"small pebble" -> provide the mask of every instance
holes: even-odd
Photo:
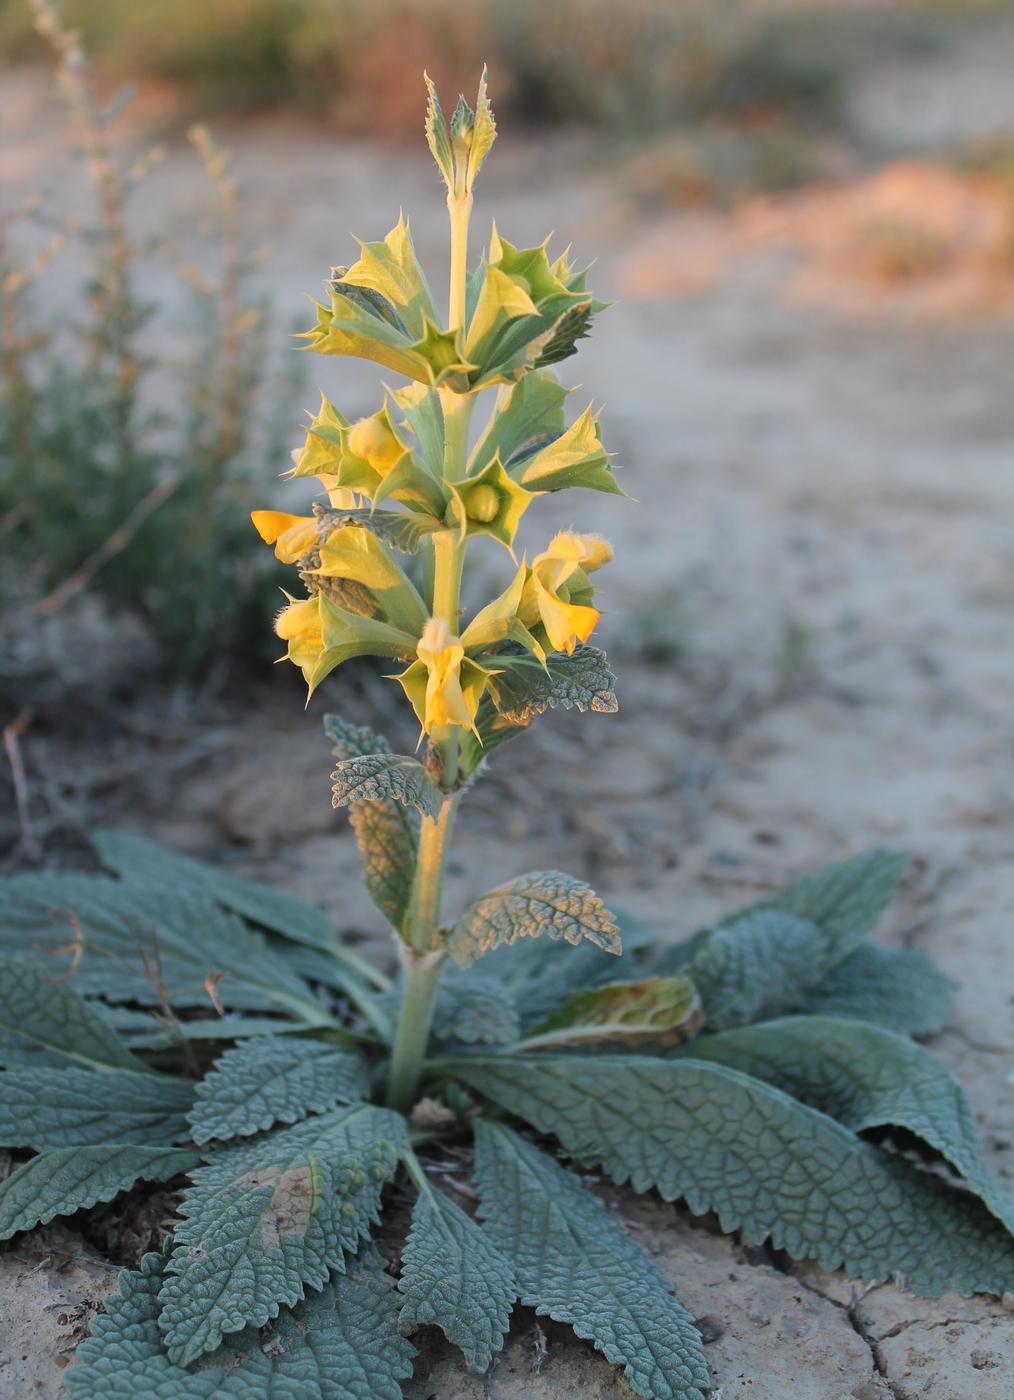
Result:
[[[694,1325],[699,1333],[704,1344],[712,1343],[720,1339],[724,1334],[725,1328],[720,1318],[712,1314],[707,1314],[694,1319]]]

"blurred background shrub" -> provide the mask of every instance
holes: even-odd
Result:
[[[141,617],[169,671],[190,678],[215,661],[265,648],[264,619],[274,605],[280,578],[250,545],[249,502],[275,472],[286,441],[274,441],[271,424],[287,420],[263,400],[265,307],[248,296],[247,284],[258,255],[244,245],[239,194],[226,156],[203,126],[190,128],[189,139],[206,173],[213,208],[204,231],[217,257],[218,273],[211,278],[187,264],[175,268],[193,291],[191,344],[181,347],[153,321],[157,312],[145,301],[138,263],[156,254],[173,258],[172,229],[153,246],[134,240],[129,205],[146,180],[157,179],[158,149],[128,165],[106,137],[115,107],[102,109],[91,85],[85,51],[48,0],[33,0],[39,34],[55,54],[58,80],[94,196],[95,215],[86,219],[36,198],[0,214],[0,536],[0,633],[8,678],[32,679],[37,628],[85,589],[102,595],[116,614]],[[32,294],[56,257],[72,257],[85,279],[81,304],[58,322],[38,315]],[[18,255],[21,228],[35,224],[50,233],[43,243],[29,260]]]
[[[426,66],[440,88],[487,62],[496,72],[500,115],[513,126],[582,125],[645,130],[719,114],[725,119],[774,113],[830,114],[841,99],[848,64],[869,54],[869,43],[905,45],[934,42],[928,15],[943,19],[960,0],[815,5],[814,0],[538,0],[215,0],[211,5],[187,0],[65,0],[66,22],[78,27],[103,76],[178,84],[204,110],[247,110],[277,106],[327,119],[348,133],[401,137],[418,133],[418,74]],[[22,0],[0,0],[0,61],[30,60],[42,51]]]

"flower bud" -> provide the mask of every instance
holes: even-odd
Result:
[[[500,510],[500,497],[495,487],[487,483],[482,483],[474,488],[465,498],[466,515],[471,520],[488,524],[496,519]]]
[[[359,419],[349,430],[348,443],[350,451],[356,456],[365,459],[376,470],[386,472],[402,455],[405,449],[388,427],[377,417]]]

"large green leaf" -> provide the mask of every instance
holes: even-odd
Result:
[[[40,1154],[16,1169],[0,1186],[0,1240],[102,1201],[109,1201],[139,1180],[163,1181],[193,1168],[200,1160],[198,1153],[185,1149],[116,1144],[64,1147]]]
[[[733,920],[762,909],[776,909],[817,924],[842,957],[856,947],[875,926],[894,898],[909,860],[907,854],[876,847],[848,859],[830,864],[793,882],[771,898],[731,916]]]
[[[28,1147],[38,1151],[68,1146],[110,1143],[142,1143],[149,1146],[175,1142],[189,1137],[186,1113],[195,1097],[193,1084],[165,1076],[116,1070],[99,1074],[76,1066],[60,1069],[41,1067],[7,1071],[0,1076],[0,1145],[7,1147]]]
[[[101,1070],[116,1069],[143,1071],[144,1065],[122,1043],[115,1031],[95,1014],[75,991],[64,982],[48,980],[40,972],[18,957],[0,954],[0,1031],[5,1037],[4,1060],[18,1064],[41,1062],[51,1065],[82,1065]]]
[[[573,992],[556,1012],[538,1025],[524,1043],[524,1050],[563,1048],[588,1044],[636,1046],[646,1044],[675,1045],[694,1036],[703,1023],[697,989],[688,977],[676,976],[669,978],[653,977],[634,982],[611,982],[602,986]]]
[[[708,1027],[719,1030],[778,1015],[797,1006],[808,991],[819,983],[835,960],[835,948],[819,925],[778,910],[768,909],[745,915],[736,922],[716,927],[685,969],[699,990]]]
[[[417,810],[389,797],[351,803],[350,820],[356,836],[366,886],[375,903],[396,930],[402,930],[409,907],[417,855],[419,819]],[[354,726],[333,714],[324,716],[324,727],[336,758],[345,761],[371,754],[391,753],[388,741],[365,726]]]
[[[168,1358],[159,1326],[159,1292],[163,1282],[163,1262],[156,1253],[144,1256],[139,1271],[120,1274],[119,1293],[106,1300],[105,1312],[92,1321],[89,1337],[79,1345],[76,1365],[66,1372],[65,1392],[76,1400],[261,1400],[393,1400],[402,1400],[401,1380],[411,1375],[413,1348],[397,1329],[398,1298],[376,1252],[371,1250],[350,1261],[348,1273],[331,1277],[321,1290],[291,1311],[285,1310],[262,1333],[251,1327],[227,1339],[219,1350],[188,1370]]]
[[[412,1214],[412,1226],[402,1253],[402,1272],[398,1287],[406,1298],[400,1320],[406,1324],[432,1324],[440,1327],[451,1342],[460,1347],[471,1370],[482,1372],[488,1369],[495,1353],[501,1350],[516,1294],[512,1266],[489,1237],[460,1207],[427,1183],[418,1196]]]
[[[879,1128],[900,1128],[912,1133],[939,1152],[994,1213],[1014,1229],[1014,1202],[991,1181],[981,1153],[973,1112],[963,1089],[945,1067],[929,1051],[905,1038],[876,1026],[822,1016],[797,1016],[699,1038],[688,1052],[696,1059],[726,1065],[772,1084],[858,1132]]]
[[[290,1036],[276,1036],[247,1039],[223,1054],[197,1087],[190,1118],[196,1143],[251,1135],[279,1123],[293,1124],[315,1111],[319,1113],[338,1105],[361,1101],[369,1091],[369,1073],[365,1062],[355,1054],[318,1041]]]
[[[550,938],[576,945],[585,939],[615,955],[621,952],[619,932],[614,919],[595,892],[584,882],[557,871],[536,871],[520,876],[487,894],[471,906],[454,925],[448,938],[448,950],[460,966],[468,966],[484,953],[524,938],[535,938],[545,934]]]
[[[325,1020],[309,989],[269,947],[264,937],[195,888],[171,890],[164,884],[114,880],[93,874],[23,874],[0,882],[0,951],[15,952],[42,974],[57,977],[73,972],[73,987],[82,995],[155,1007],[167,1000],[174,1009],[205,1006],[210,1012],[209,978],[222,1004],[228,1009],[293,1009],[309,1019]]]
[[[330,950],[338,940],[330,919],[319,907],[274,887],[227,874],[207,863],[166,849],[136,833],[106,829],[93,834],[92,839],[105,867],[114,873],[133,882],[168,885],[171,889],[190,889],[207,896],[245,919],[299,943]]]
[[[810,993],[832,970],[860,946],[894,896],[908,858],[900,853],[877,849],[828,866],[787,886],[771,899],[732,914],[703,939],[685,968],[700,989],[708,1026],[718,1031],[783,1014],[804,1005]]]
[[[219,1041],[240,1040],[248,1037],[283,1034],[293,1031],[292,1022],[278,1017],[249,1017],[234,1013],[166,1022],[157,1011],[139,1011],[131,1008],[94,1001],[89,1004],[102,1021],[116,1030],[125,1044],[134,1049],[156,1050],[179,1045],[186,1041]],[[292,951],[320,957],[312,951],[294,946]]]
[[[438,987],[434,1008],[432,1034],[438,1039],[471,1043],[503,1044],[516,1040],[519,1033],[518,1009],[509,991],[496,979],[474,971],[451,968],[444,974]]]
[[[976,1198],[954,1191],[940,1179],[874,1147],[837,1122],[763,1082],[723,1066],[687,1059],[507,1055],[452,1061],[454,1074],[539,1130],[556,1136],[573,1156],[602,1166],[616,1183],[630,1182],[636,1191],[656,1188],[666,1200],[684,1198],[694,1213],[717,1212],[724,1230],[744,1229],[755,1241],[767,1238],[795,1258],[811,1258],[827,1269],[842,1266],[863,1279],[904,1278],[913,1289],[933,1296],[948,1290],[1002,1292],[1014,1286],[1014,1241]]]
[[[635,1392],[652,1400],[702,1400],[710,1385],[701,1341],[690,1316],[673,1297],[669,1283],[648,1253],[611,1219],[602,1203],[582,1186],[578,1178],[501,1123],[476,1120],[476,1176],[485,1228],[514,1265],[523,1303],[543,1315],[571,1324],[579,1337],[592,1340],[611,1363],[622,1365]]]
[[[871,1021],[907,1035],[926,1035],[944,1028],[951,1021],[954,985],[923,949],[886,949],[874,944],[863,944],[834,967],[827,975],[802,1001],[802,1008],[817,1014]]]
[[[337,808],[367,800],[392,800],[416,810],[420,815],[434,817],[439,813],[443,798],[422,764],[409,756],[386,753],[375,753],[340,761],[332,774],[332,805]]]
[[[259,1326],[304,1296],[304,1285],[320,1290],[331,1271],[344,1269],[344,1255],[356,1252],[376,1219],[382,1186],[395,1172],[404,1137],[404,1121],[395,1113],[368,1105],[357,1105],[305,1120],[254,1142],[218,1152],[193,1175],[193,1185],[182,1205],[167,1279],[160,1294],[163,1306],[159,1321],[173,1361],[184,1365],[217,1346],[223,1335],[250,1324]]]

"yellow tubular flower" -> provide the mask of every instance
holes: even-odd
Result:
[[[319,596],[303,600],[290,599],[289,604],[278,614],[275,624],[275,632],[287,645],[287,659],[297,666],[308,680],[311,673],[325,650],[319,606]]]
[[[318,524],[314,517],[304,517],[271,510],[252,511],[251,519],[262,539],[269,544],[274,544],[276,557],[283,563],[294,563],[316,544]]]
[[[529,627],[541,621],[553,650],[572,653],[577,642],[586,642],[597,624],[600,615],[597,609],[584,603],[571,601],[573,596],[589,597],[592,592],[586,576],[613,558],[611,546],[598,535],[561,531],[551,541],[547,549],[535,558],[519,611],[522,621]]]
[[[426,733],[439,726],[454,725],[474,732],[476,711],[490,673],[466,657],[461,639],[452,634],[445,619],[429,618],[417,645],[417,661],[398,677]]]

